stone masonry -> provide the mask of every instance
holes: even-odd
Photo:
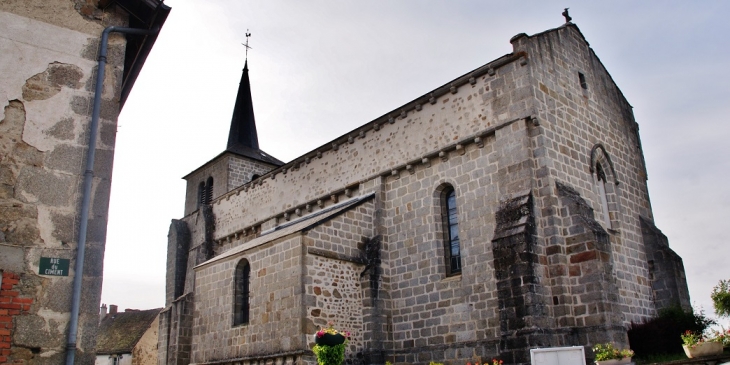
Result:
[[[0,3],[0,145],[0,269],[3,279],[0,295],[0,364],[58,364],[63,362],[67,349],[74,277],[82,277],[78,336],[70,343],[76,347],[76,364],[93,364],[102,280],[107,217],[118,114],[125,98],[134,83],[133,69],[139,70],[148,49],[135,54],[125,37],[117,33],[110,36],[101,99],[101,105],[92,181],[83,273],[75,271],[86,160],[97,75],[99,43],[102,31],[109,26],[128,26],[136,21],[120,4],[143,3],[137,0],[124,0],[101,6],[99,1],[73,0],[5,0]],[[69,268],[62,277],[39,273],[41,258],[69,259]],[[151,47],[152,41],[136,42]],[[170,11],[163,4],[159,9]],[[149,2],[136,9],[144,9]]]
[[[217,172],[204,170],[217,164],[217,171],[233,171],[235,163],[218,158],[188,177],[185,217],[172,223],[168,244],[168,313],[174,317],[182,302],[194,306],[190,327],[185,330],[170,323],[184,323],[181,315],[160,326],[160,364],[313,364],[313,334],[329,322],[352,335],[348,348],[348,364],[423,364],[433,361],[457,365],[499,358],[510,364],[528,364],[531,347],[586,346],[609,341],[628,347],[627,324],[649,318],[664,306],[689,304],[681,260],[669,247],[666,239],[653,224],[638,128],[629,105],[574,23],[568,24],[533,36],[522,34],[512,37],[513,52],[467,73],[362,126],[279,167],[274,166],[253,180],[216,195],[211,204],[197,208],[191,187]],[[234,324],[236,268],[240,263],[250,264],[250,322]],[[448,244],[457,235],[461,270],[450,272]],[[447,221],[444,193],[454,190],[456,226]],[[188,341],[191,352],[172,355],[174,341]]]
[[[0,76],[0,107],[4,112],[0,119],[0,253],[0,268],[3,272],[3,300],[13,293],[30,301],[4,325],[5,339],[1,363],[55,364],[63,362],[71,307],[71,293],[74,271],[80,202],[89,124],[92,108],[98,39],[105,26],[126,23],[125,15],[113,11],[106,13],[107,23],[59,1],[49,1],[42,7],[31,6],[21,1],[3,1],[0,7]],[[102,266],[111,175],[120,87],[124,56],[125,39],[113,36],[110,40],[110,50],[103,97],[86,253],[77,356],[79,363],[92,364],[102,280]],[[70,273],[66,276],[43,276],[38,273],[39,257],[56,257],[70,260]],[[0,310],[17,311],[11,302],[0,304]],[[6,289],[6,282],[16,282],[14,290]]]

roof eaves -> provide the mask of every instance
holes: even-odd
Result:
[[[491,74],[497,69],[513,62],[527,56],[525,53],[510,53],[498,58],[463,75],[405,104],[398,108],[394,109],[389,112],[306,153],[288,162],[250,182],[242,185],[218,197],[214,201],[225,198],[242,190],[248,189],[250,185],[270,177],[279,173],[283,170],[287,170],[302,163],[324,152],[331,150],[336,149],[335,145],[339,145],[348,143],[348,139],[371,130],[376,129],[375,125],[381,125],[385,123],[394,123],[396,119],[404,117],[409,112],[416,110],[426,103],[433,103],[438,97],[455,92],[455,90],[464,85],[468,84],[472,85],[476,83],[476,78],[487,74]]]
[[[107,354],[130,353],[153,322],[163,308],[157,308],[148,310],[128,312],[128,311],[109,314],[101,320],[97,336],[97,345],[96,352],[100,354]]]
[[[112,0],[105,3],[107,6],[116,5],[130,15],[129,20],[129,27],[133,28],[152,29],[156,29],[161,30],[172,8],[164,4],[162,0]],[[120,98],[120,110],[122,109],[145,62],[154,45],[159,34],[159,31],[150,35],[142,36],[141,40],[136,40],[136,38],[128,38],[127,46],[125,52],[124,68]],[[130,37],[141,37],[139,36],[127,36]]]
[[[568,22],[558,27],[546,30],[532,35],[528,35],[524,33],[517,34],[510,39],[510,42],[513,42],[522,37],[533,38],[539,37],[546,34],[564,29],[570,28],[574,29],[585,43],[591,53],[596,59],[603,69],[604,71],[618,91],[621,97],[628,106],[632,107],[628,100],[620,89],[610,73],[590,45],[584,34],[582,33],[577,25],[571,22]]]
[[[260,162],[268,164],[275,168],[283,165],[284,163],[262,151],[261,152],[266,154],[274,160],[279,162],[279,164],[259,158],[255,158],[246,154],[241,153],[227,149],[217,155],[189,173],[182,177],[182,179],[186,179],[197,172],[207,167],[225,155],[230,153],[237,156],[251,158],[256,160]]]
[[[374,198],[376,193],[369,193],[348,200],[292,221],[262,232],[260,236],[196,266],[192,269],[197,270],[217,262],[230,259],[238,256],[243,252],[255,247],[299,233],[305,232],[337,216],[343,212],[348,210]]]

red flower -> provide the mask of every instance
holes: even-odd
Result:
[[[325,334],[324,331],[318,331],[316,334],[318,338],[322,338],[324,335]]]

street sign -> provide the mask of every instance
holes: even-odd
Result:
[[[39,275],[62,276],[68,276],[69,267],[70,259],[54,258],[41,257],[39,265]]]

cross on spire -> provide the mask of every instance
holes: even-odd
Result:
[[[565,8],[563,13],[562,14],[565,18],[566,23],[570,23],[572,19],[573,18],[569,16],[569,8]]]
[[[245,34],[246,38],[246,42],[245,44],[241,43],[243,44],[246,50],[246,55],[245,53],[246,60],[247,62],[247,57],[248,51],[249,49],[253,49],[248,45],[249,43],[249,38],[251,35],[251,34],[247,28],[247,30]]]

